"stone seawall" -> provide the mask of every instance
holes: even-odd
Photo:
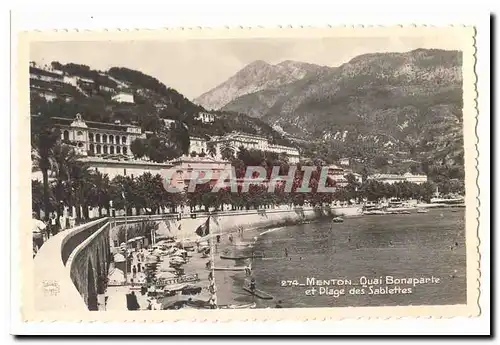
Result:
[[[210,224],[210,233],[226,233],[235,232],[242,227],[243,230],[274,227],[295,224],[305,220],[310,220],[325,217],[330,217],[341,214],[330,208],[314,208],[273,209],[267,209],[257,210],[224,212],[212,214]],[[180,239],[197,239],[198,237],[195,233],[196,229],[207,221],[208,214],[198,214],[196,219],[190,218],[186,218],[181,220],[167,219],[159,222],[158,236],[174,236]]]

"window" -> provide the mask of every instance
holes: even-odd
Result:
[[[96,148],[96,152],[97,154],[101,154],[101,145],[97,145]]]
[[[69,131],[65,130],[63,133],[63,139],[65,140],[69,140]]]
[[[112,145],[114,142],[114,136],[113,135],[109,135],[109,141]]]
[[[124,167],[124,175],[128,174],[127,173],[126,169]]]
[[[127,140],[126,136],[122,136],[122,144],[124,144],[128,141]]]
[[[118,145],[116,148],[116,153],[119,154],[121,153],[121,149]]]
[[[102,139],[103,143],[107,143],[107,135],[105,134],[103,134]]]
[[[127,155],[127,148],[125,147],[123,147],[123,151],[122,151],[124,155]]]
[[[82,131],[78,131],[77,133],[77,137],[82,137],[83,136],[83,132]]]
[[[89,146],[89,150],[93,153],[95,153],[94,148],[94,144],[90,144]]]
[[[116,137],[116,144],[120,144],[120,138],[117,134]]]
[[[89,141],[92,142],[94,141],[94,137],[93,133],[89,133]]]
[[[103,146],[103,153],[106,154],[108,153],[108,146]]]
[[[114,146],[110,146],[110,154],[114,154]]]
[[[96,134],[95,138],[96,142],[98,142],[99,144],[100,140],[100,134]]]

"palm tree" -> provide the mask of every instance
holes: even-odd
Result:
[[[232,160],[234,157],[234,150],[229,142],[224,142],[224,143],[221,148],[221,151],[220,149],[222,159],[228,160]]]
[[[49,184],[49,171],[53,166],[53,161],[51,161],[52,154],[52,150],[56,144],[60,137],[59,129],[55,128],[50,118],[45,117],[41,115],[31,117],[31,139],[32,153],[31,157],[32,161],[32,171],[40,170],[42,173],[43,179],[43,201],[45,217],[47,217],[50,210],[50,204],[49,197],[50,193]]]
[[[61,143],[57,143],[51,150],[51,158],[53,169],[52,171],[56,180],[56,197],[58,201],[63,201],[65,199],[69,207],[75,206],[75,201],[81,201],[83,188],[82,184],[88,175],[88,168],[78,160],[80,156],[75,150],[73,146]]]
[[[97,171],[88,171],[84,179],[78,180],[82,182],[81,188],[82,192],[82,197],[80,201],[85,206],[84,209],[88,209],[88,206],[98,207],[100,217],[102,214],[102,207],[110,207],[109,202],[111,199],[110,191],[111,193],[111,183],[108,174],[103,174]]]

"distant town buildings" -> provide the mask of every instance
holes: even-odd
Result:
[[[360,184],[363,182],[362,176],[360,174],[356,173],[351,170],[346,170],[336,165],[332,164],[332,165],[327,166],[328,170],[328,177],[334,181],[338,186],[343,187],[347,186],[348,182],[347,176],[349,175],[353,175],[356,182]]]
[[[184,156],[170,162],[175,169],[177,169],[175,174],[171,178],[171,183],[180,190],[184,190],[188,186],[191,179],[206,178],[216,182],[221,176],[226,180],[230,179],[232,170],[229,162],[208,156],[202,157],[188,157]],[[211,176],[206,176],[207,172],[210,172]],[[224,176],[220,174],[225,171]]]
[[[213,123],[215,120],[215,115],[211,113],[205,112],[200,112],[196,115],[195,119],[200,121],[204,123]]]
[[[350,164],[350,159],[348,158],[341,158],[339,161],[340,165],[345,166],[349,166]]]
[[[164,119],[166,118],[162,119],[163,122],[166,128],[171,128],[172,124],[174,124],[176,121],[173,119]]]
[[[30,79],[40,80],[43,81],[48,82],[52,82],[56,81],[59,82],[63,82],[64,80],[63,74],[61,71],[50,69],[44,69],[36,67],[35,68],[32,64],[29,69],[30,75]]]
[[[221,148],[225,145],[229,145],[236,153],[240,147],[250,150],[259,150],[264,152],[285,153],[288,157],[290,163],[298,163],[300,159],[298,148],[281,145],[273,144],[272,145],[266,137],[258,135],[238,132],[234,132],[218,137],[213,137],[211,141],[215,145],[218,157],[221,157]]]
[[[368,176],[367,180],[373,180],[384,183],[391,184],[402,182],[409,182],[413,183],[420,184],[427,182],[427,175],[414,175],[410,173],[407,173],[403,175],[391,174],[377,174]]]
[[[118,120],[115,124],[89,121],[85,121],[79,113],[74,119],[62,118],[57,117],[53,118],[56,124],[61,129],[61,140],[73,144],[81,155],[91,155],[100,156],[117,154],[131,157],[132,155],[130,148],[131,143],[136,139],[146,137],[139,126],[128,124],[121,124]]]
[[[112,99],[114,101],[122,103],[134,103],[134,97],[132,93],[124,92],[122,91],[113,96]]]
[[[206,154],[207,152],[207,141],[203,138],[194,136],[190,136],[190,144],[189,153],[195,152],[197,154],[203,153]]]

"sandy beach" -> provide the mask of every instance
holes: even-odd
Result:
[[[259,306],[263,303],[243,289],[246,280],[251,278],[253,274],[248,275],[244,268],[252,265],[252,258],[238,259],[226,259],[229,257],[248,257],[254,255],[253,248],[258,237],[265,233],[278,230],[284,226],[275,226],[267,228],[249,228],[238,231],[215,233],[211,235],[215,250],[209,257],[203,257],[203,253],[196,250],[192,251],[186,263],[181,266],[185,275],[198,274],[199,281],[192,283],[202,288],[202,292],[198,295],[162,297],[163,307],[181,300],[186,300],[190,298],[194,301],[208,301],[210,297],[209,288],[209,275],[210,271],[207,267],[207,263],[213,259],[215,268],[215,280],[217,292],[217,302],[218,306],[250,304],[254,302]],[[126,294],[134,290],[141,310],[148,310],[150,296],[140,294],[140,285],[136,284],[132,286],[131,281],[132,275],[130,272],[127,276],[128,286],[109,286],[106,293],[107,299],[106,310],[126,310]],[[134,253],[131,266],[137,265],[138,261],[136,253]],[[182,241],[188,237],[183,234],[176,239]],[[216,241],[219,234],[219,242]],[[191,234],[190,240],[194,239]]]

